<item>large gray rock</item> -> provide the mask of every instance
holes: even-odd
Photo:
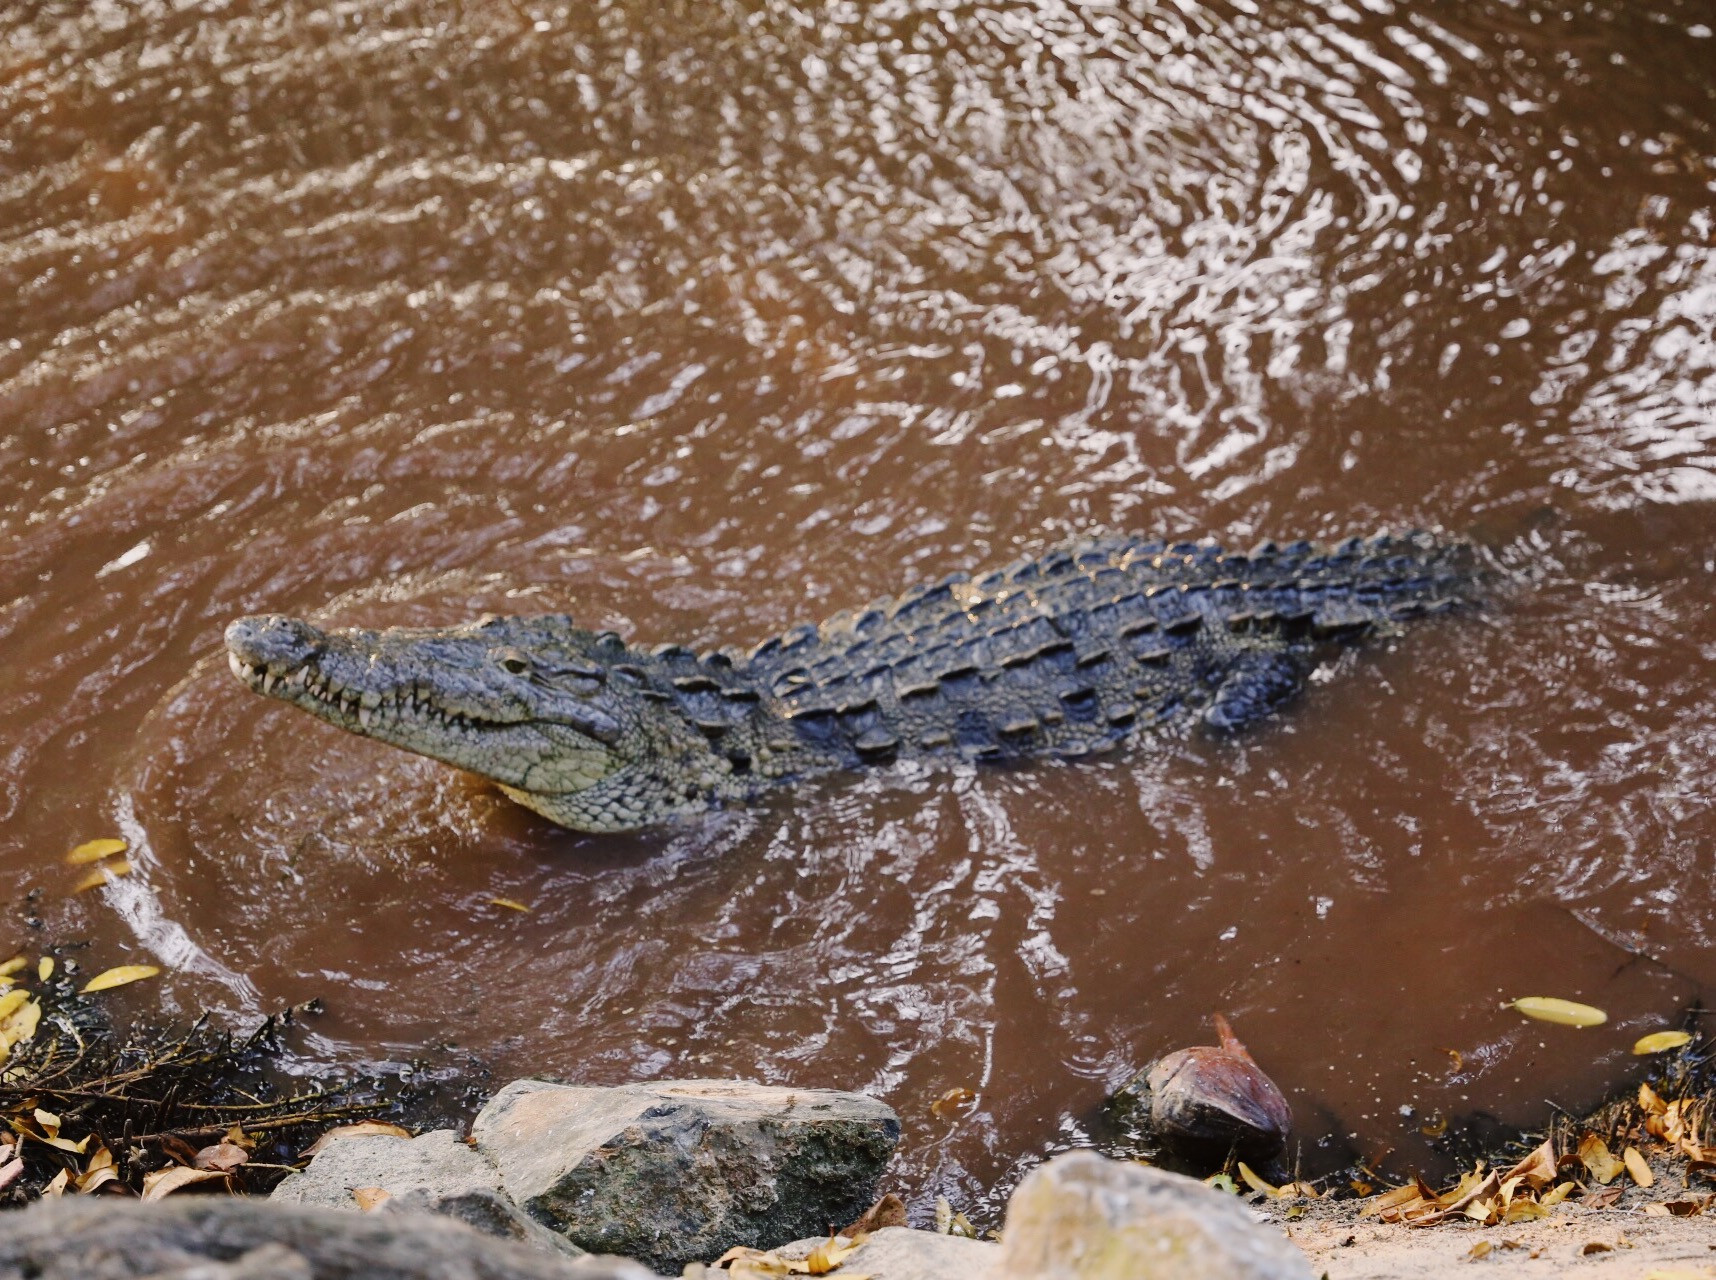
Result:
[[[1255,1221],[1238,1199],[1183,1176],[1086,1152],[1069,1152],[1030,1173],[1011,1197],[1004,1225],[998,1275],[1008,1280],[1207,1280],[1313,1280],[1309,1262],[1278,1230]]]
[[[645,1269],[625,1260],[551,1256],[482,1235],[460,1224],[432,1216],[357,1212],[224,1196],[183,1195],[155,1203],[128,1202],[104,1195],[47,1201],[7,1216],[5,1232],[0,1232],[0,1280],[283,1280],[654,1280]]]
[[[852,1221],[872,1203],[877,1182],[899,1139],[900,1123],[891,1108],[861,1095],[825,1090],[790,1089],[729,1081],[689,1079],[595,1089],[521,1080],[502,1090],[477,1117],[472,1130],[479,1150],[499,1171],[505,1192],[532,1216],[587,1249],[637,1258],[663,1274],[678,1274],[688,1262],[711,1260],[736,1244],[769,1248]]]
[[[381,1208],[387,1212],[426,1212],[452,1218],[485,1233],[549,1252],[578,1257],[584,1251],[525,1215],[502,1191],[500,1175],[491,1164],[450,1130],[437,1130],[409,1138],[381,1135],[355,1136],[335,1140],[315,1156],[306,1169],[288,1176],[273,1191],[271,1200],[344,1209],[358,1208],[356,1192],[373,1187],[389,1194]]]

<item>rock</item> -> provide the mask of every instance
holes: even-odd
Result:
[[[304,1171],[287,1176],[272,1192],[273,1201],[347,1209],[359,1207],[354,1193],[361,1188],[378,1188],[389,1195],[380,1207],[389,1212],[429,1212],[456,1219],[481,1232],[573,1258],[585,1251],[528,1217],[502,1193],[500,1175],[492,1165],[450,1130],[436,1130],[409,1139],[391,1136],[357,1136],[338,1139],[319,1152]]]
[[[1003,1229],[998,1276],[1011,1280],[1221,1280],[1313,1280],[1306,1258],[1276,1229],[1255,1221],[1238,1200],[1187,1177],[1082,1151],[1063,1154],[1029,1174],[1011,1197]]]
[[[185,1195],[154,1203],[128,1202],[105,1196],[47,1201],[7,1215],[6,1231],[0,1234],[0,1280],[309,1280],[653,1280],[646,1270],[626,1260],[551,1256],[478,1233],[458,1223],[436,1217],[401,1213],[365,1213],[244,1198]]]
[[[1001,1246],[993,1242],[891,1226],[874,1231],[858,1249],[846,1257],[839,1270],[831,1274],[837,1279],[843,1274],[862,1275],[871,1280],[981,1280],[992,1275],[1000,1259]],[[826,1235],[797,1241],[774,1250],[782,1258],[801,1260],[826,1241]],[[726,1276],[726,1271],[708,1271],[709,1280]]]
[[[533,1217],[587,1249],[635,1258],[664,1274],[677,1274],[690,1262],[712,1260],[734,1245],[768,1248],[851,1221],[871,1205],[881,1173],[899,1139],[900,1123],[891,1108],[861,1095],[823,1090],[787,1089],[733,1081],[689,1080],[590,1088],[520,1080],[502,1090],[477,1117],[472,1130],[479,1150],[499,1171],[505,1193]]]
[[[1118,1091],[1110,1103],[1117,1116],[1163,1144],[1205,1152],[1219,1160],[1231,1150],[1257,1161],[1268,1161],[1282,1152],[1291,1123],[1291,1111],[1279,1088],[1257,1065],[1222,1015],[1213,1018],[1221,1045],[1192,1047],[1163,1056]]]

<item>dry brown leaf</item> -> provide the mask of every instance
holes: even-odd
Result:
[[[70,1177],[68,1169],[62,1168],[44,1188],[42,1194],[43,1198],[57,1198],[61,1196],[69,1184]]]
[[[1512,1224],[1522,1221],[1532,1220],[1550,1216],[1550,1210],[1537,1201],[1528,1199],[1519,1199],[1508,1206],[1499,1219],[1504,1224]]]
[[[225,1180],[228,1174],[213,1170],[201,1170],[185,1166],[177,1165],[145,1174],[141,1200],[148,1201],[158,1200],[179,1190],[184,1187],[212,1180]]]
[[[197,1151],[193,1159],[193,1166],[200,1169],[211,1169],[223,1172],[229,1172],[249,1160],[249,1153],[243,1148],[232,1143],[224,1142],[205,1147]]]
[[[1517,1179],[1530,1189],[1535,1191],[1555,1183],[1557,1167],[1552,1140],[1546,1140],[1503,1175],[1504,1182]]]
[[[385,1136],[408,1139],[413,1136],[410,1131],[396,1124],[378,1121],[365,1121],[333,1127],[325,1132],[302,1155],[308,1157],[317,1154],[333,1142],[346,1138],[372,1136]]]
[[[82,1194],[92,1194],[104,1185],[115,1184],[115,1189],[122,1190],[123,1188],[117,1185],[117,1173],[113,1167],[108,1166],[87,1171],[76,1179],[76,1187]]]
[[[1655,1178],[1647,1163],[1639,1151],[1630,1145],[1624,1150],[1622,1160],[1627,1172],[1636,1185],[1647,1188],[1654,1184]]]
[[[883,1196],[852,1224],[839,1233],[852,1238],[889,1227],[903,1227],[907,1225],[906,1209],[901,1197],[892,1192]]]
[[[1605,1186],[1613,1182],[1625,1168],[1624,1162],[1614,1157],[1604,1141],[1593,1134],[1588,1134],[1581,1141],[1577,1152],[1579,1160],[1594,1179]]]
[[[1600,1253],[1612,1252],[1614,1247],[1606,1243],[1593,1241],[1585,1244],[1580,1250],[1581,1256],[1589,1256]]]
[[[105,859],[125,852],[128,847],[125,840],[114,838],[102,838],[83,843],[72,850],[65,856],[65,862],[71,865],[83,865]]]
[[[383,1188],[373,1186],[369,1187],[354,1188],[351,1193],[360,1210],[367,1212],[372,1210],[389,1200],[393,1198],[392,1193]]]
[[[1605,1187],[1603,1188],[1588,1188],[1581,1195],[1578,1203],[1588,1208],[1597,1209],[1605,1209],[1613,1206],[1619,1199],[1622,1193],[1622,1187]]]
[[[1647,1082],[1641,1082],[1638,1089],[1637,1102],[1640,1109],[1649,1115],[1660,1116],[1667,1111],[1668,1105]]]
[[[160,973],[160,969],[153,965],[127,965],[111,968],[93,978],[81,988],[81,994],[88,994],[106,990],[156,976]]]

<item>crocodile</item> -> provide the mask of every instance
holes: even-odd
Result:
[[[1180,720],[1230,732],[1267,715],[1294,693],[1331,647],[1470,600],[1475,577],[1471,545],[1417,531],[1323,544],[1266,542],[1242,554],[1212,544],[1121,539],[1074,541],[979,576],[955,575],[767,640],[751,650],[638,647],[612,632],[581,629],[567,616],[491,616],[454,628],[325,629],[283,614],[240,618],[224,633],[231,669],[246,685],[345,729],[492,779],[511,798],[563,826],[590,832],[629,831],[747,799],[794,778],[910,760],[1006,761],[1027,757],[1082,758]]]

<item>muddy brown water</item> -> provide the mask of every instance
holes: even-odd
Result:
[[[980,1209],[1044,1151],[1086,1140],[1104,1092],[1163,1050],[1210,1040],[1207,1015],[1222,1009],[1295,1105],[1307,1166],[1434,1164],[1424,1126],[1480,1112],[1528,1123],[1628,1080],[1634,1037],[1675,1022],[1716,980],[1716,606],[1716,7],[1709,3],[937,3],[933,0],[218,3],[12,0],[0,12],[0,866],[7,947],[88,938],[82,963],[157,962],[166,974],[108,997],[122,1015],[243,1017],[319,995],[313,1058],[344,1063],[463,1060],[593,1082],[696,1073],[867,1089],[905,1116],[900,1185]],[[484,611],[566,611],[648,641],[744,642],[952,570],[993,564],[1077,530],[1252,540],[1418,524],[1479,536],[1506,574],[1492,605],[1343,658],[1286,715],[1234,741],[1182,736],[1100,763],[829,778],[677,832],[601,839],[557,830],[446,768],[355,739],[244,692],[216,654],[224,622],[263,609],[360,624],[457,622]],[[113,832],[133,842],[136,876],[111,890],[69,897],[68,847]],[[1612,1013],[1595,1031],[1529,1024],[1499,1004],[1524,993],[1582,998]],[[935,1118],[928,1103],[956,1085],[980,1092],[969,1115]]]

